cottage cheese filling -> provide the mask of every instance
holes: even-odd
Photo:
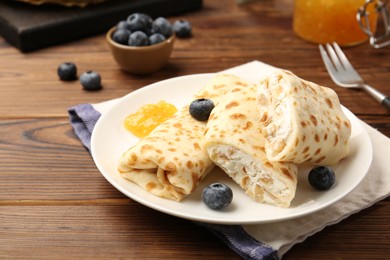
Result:
[[[250,179],[251,185],[248,186],[255,188],[256,184],[257,185],[278,197],[281,196],[288,196],[290,192],[287,185],[273,176],[269,171],[264,168],[261,162],[256,161],[250,156],[240,150],[227,145],[219,144],[210,147],[208,152],[212,156],[212,160],[226,172],[227,172],[229,176],[239,183],[243,176],[247,175]],[[272,204],[275,200],[265,192],[264,195],[264,202]],[[268,184],[263,181],[265,178],[270,180]]]
[[[291,116],[292,112],[288,108],[290,107],[286,102],[281,99],[275,106],[274,115],[270,123],[265,129],[266,134],[266,138],[268,142],[268,146],[271,150],[273,156],[281,152],[285,147],[288,141],[288,139],[292,131],[291,121],[292,122]]]

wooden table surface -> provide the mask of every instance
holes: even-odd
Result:
[[[254,60],[258,60],[293,71],[298,76],[332,88],[337,92],[342,103],[361,119],[389,137],[390,133],[390,113],[362,91],[349,90],[336,87],[327,74],[319,54],[317,46],[303,41],[292,32],[292,0],[267,0],[238,5],[232,0],[205,0],[203,10],[168,18],[173,21],[180,18],[188,19],[193,24],[193,37],[188,39],[178,39],[170,60],[165,68],[151,76],[134,76],[121,71],[111,57],[103,34],[26,54],[21,53],[0,38],[0,258],[77,259],[106,259],[110,258],[133,259],[143,258],[214,259],[234,259],[239,257],[208,231],[188,221],[158,212],[135,202],[123,195],[107,182],[98,171],[90,155],[78,140],[69,123],[67,108],[77,104],[98,102],[122,96],[151,83],[176,76],[199,73],[216,72]],[[293,247],[283,259],[388,259],[390,252],[390,199],[386,199],[337,224],[329,227]],[[380,90],[390,95],[390,47],[374,50],[367,43],[356,47],[344,49],[347,55],[366,81]],[[98,92],[84,92],[78,82],[63,82],[57,79],[56,69],[63,61],[73,61],[78,65],[79,73],[88,70],[98,71],[102,75],[103,89]]]

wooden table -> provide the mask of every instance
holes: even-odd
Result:
[[[232,0],[205,0],[203,10],[169,18],[173,20],[180,18],[188,19],[193,24],[193,38],[177,40],[170,62],[163,70],[146,77],[129,75],[120,70],[111,57],[103,35],[80,40],[26,54],[21,53],[0,38],[0,259],[15,258],[59,259],[125,258],[234,259],[238,256],[209,232],[188,221],[158,212],[139,204],[124,196],[106,181],[96,168],[90,155],[77,138],[68,121],[67,108],[80,103],[93,103],[122,96],[150,83],[181,75],[219,71],[254,60],[258,60],[293,71],[298,76],[335,89],[342,103],[361,119],[389,137],[390,133],[390,113],[365,93],[336,87],[326,72],[316,45],[310,44],[296,37],[292,31],[292,1],[282,0],[264,0],[239,6]],[[285,255],[285,259],[388,259],[390,252],[390,199],[386,199],[309,238],[303,243],[296,245]],[[390,95],[390,48],[375,50],[366,44],[344,50],[347,55],[367,82]],[[96,70],[101,74],[103,81],[103,90],[96,92],[84,92],[78,82],[59,82],[56,72],[58,65],[65,61],[73,61],[78,65],[79,73],[88,70]]]

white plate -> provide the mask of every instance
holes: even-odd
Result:
[[[250,224],[281,221],[309,214],[324,208],[339,200],[352,191],[362,180],[368,171],[372,158],[372,146],[369,136],[358,119],[348,110],[343,108],[352,125],[351,150],[349,156],[337,165],[333,167],[336,174],[336,184],[328,191],[322,192],[316,191],[309,185],[307,180],[308,168],[300,167],[298,185],[296,195],[290,208],[280,208],[257,203],[245,195],[239,186],[220,170],[216,168],[197,188],[195,192],[180,202],[164,199],[150,194],[135,184],[120,177],[117,171],[118,161],[122,153],[139,140],[124,128],[123,123],[125,117],[139,109],[142,105],[153,103],[164,100],[177,106],[178,108],[190,102],[193,95],[211,78],[213,74],[198,74],[173,78],[146,86],[123,97],[110,109],[104,113],[98,121],[92,134],[91,149],[93,158],[99,170],[108,181],[121,192],[132,199],[153,209],[182,218],[203,222],[225,224]],[[201,194],[204,187],[209,184],[217,181],[228,184],[233,190],[234,197],[231,205],[225,209],[220,211],[211,210],[204,205],[201,199]]]

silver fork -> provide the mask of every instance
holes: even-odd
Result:
[[[320,52],[324,63],[327,70],[330,76],[334,82],[338,85],[342,87],[351,88],[360,88],[364,90],[385,107],[390,109],[390,98],[369,85],[367,85],[353,67],[337,43],[331,44],[326,44],[326,49],[321,45],[319,45]]]

